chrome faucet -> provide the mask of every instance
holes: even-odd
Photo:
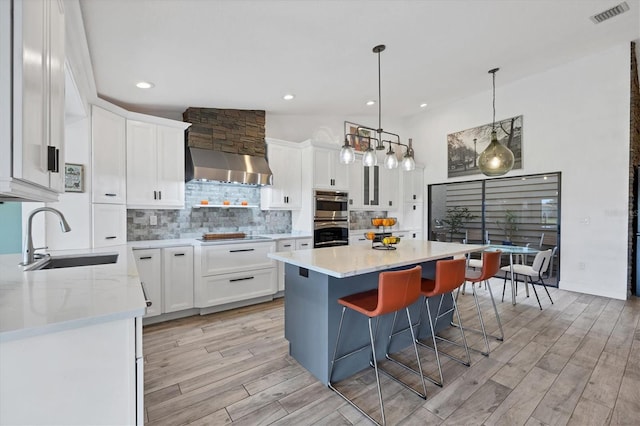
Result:
[[[35,250],[33,246],[32,233],[32,219],[35,214],[42,211],[48,211],[56,214],[59,218],[62,232],[69,232],[71,229],[64,216],[59,210],[49,207],[42,207],[34,210],[29,214],[27,223],[24,243],[23,262],[20,264],[25,266],[29,265],[35,261]]]

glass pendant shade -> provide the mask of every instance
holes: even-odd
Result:
[[[362,159],[363,165],[363,166],[367,167],[371,167],[377,165],[377,157],[375,152],[372,148],[368,148],[365,152]]]
[[[478,159],[478,166],[484,175],[489,176],[500,176],[505,174],[511,170],[514,164],[514,155],[509,149],[498,142],[495,129],[491,134],[491,141],[489,145],[480,155]]]
[[[405,171],[411,171],[415,169],[415,162],[412,156],[410,156],[408,152],[403,158],[401,168]]]
[[[345,145],[342,146],[339,156],[341,164],[351,164],[355,162],[355,152],[354,148],[350,146],[346,140],[345,141]]]
[[[389,170],[394,169],[398,167],[398,161],[394,151],[392,150],[390,145],[389,149],[386,154],[384,162],[384,167]]]

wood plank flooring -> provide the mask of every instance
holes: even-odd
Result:
[[[488,358],[472,351],[472,367],[465,367],[442,356],[445,385],[442,389],[428,383],[426,402],[382,375],[382,384],[388,425],[640,425],[640,298],[623,301],[550,289],[555,304],[551,305],[544,291],[539,292],[544,310],[540,311],[534,296],[527,299],[521,289],[517,305],[497,302],[505,333],[504,343],[490,339],[491,353]],[[288,344],[283,335],[284,304],[281,300],[215,314],[186,318],[145,327],[143,341],[145,357],[145,414],[148,425],[320,425],[369,425],[369,420],[320,383],[288,355]],[[371,368],[338,384],[341,390],[352,397],[375,418],[379,417],[374,373]],[[463,325],[477,328],[477,318],[471,294],[469,290],[459,300]],[[498,326],[485,288],[478,291],[488,330],[495,335]],[[421,348],[420,354],[426,373],[436,378],[437,370],[432,352]],[[417,378],[392,364],[385,367],[417,385]],[[468,331],[467,338],[471,347],[483,349],[482,337]],[[493,280],[494,295],[501,294],[502,281]],[[441,349],[460,354],[460,349],[444,344]],[[412,352],[407,350],[397,356],[411,360]],[[453,340],[459,337],[453,329],[446,332]]]

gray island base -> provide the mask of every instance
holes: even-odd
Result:
[[[451,258],[475,251],[481,251],[485,246],[423,241],[408,241],[398,246],[398,251],[375,251],[368,246],[347,246],[273,253],[270,257],[285,262],[285,337],[290,343],[290,355],[324,384],[328,384],[330,367],[342,308],[337,302],[338,298],[351,294],[377,288],[379,271],[405,269],[419,264],[423,268],[422,277],[434,277],[436,260]],[[369,335],[366,317],[347,309],[345,317],[338,355],[369,344]],[[341,380],[369,367],[370,351],[364,350],[337,363],[334,369],[333,381]],[[376,353],[378,359],[383,359],[394,314],[388,314],[381,318],[377,332]],[[423,297],[410,307],[411,318],[415,320],[422,311],[420,337],[424,338],[430,335],[426,310],[422,309]],[[409,331],[394,337],[390,352],[395,352],[411,345]],[[395,330],[407,327],[406,316],[398,315]],[[437,311],[441,298],[434,298],[429,301],[432,315]],[[449,319],[443,318],[438,323],[438,330],[449,326]],[[450,296],[443,300],[443,311],[451,306]]]

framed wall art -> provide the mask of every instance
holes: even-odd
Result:
[[[363,152],[367,149],[369,145],[369,141],[368,137],[372,136],[370,131],[365,129],[360,129],[358,133],[358,127],[362,125],[345,121],[345,136],[349,141],[354,150],[358,152]],[[375,144],[375,141],[371,142]]]
[[[84,166],[80,164],[65,163],[64,172],[65,170],[65,192],[84,192]]]
[[[448,178],[477,174],[481,173],[477,163],[478,158],[490,143],[492,125],[491,123],[453,133],[447,135],[448,173]],[[496,122],[496,128],[498,141],[509,148],[513,152],[515,161],[513,169],[522,169],[522,136],[523,116],[521,115]]]

